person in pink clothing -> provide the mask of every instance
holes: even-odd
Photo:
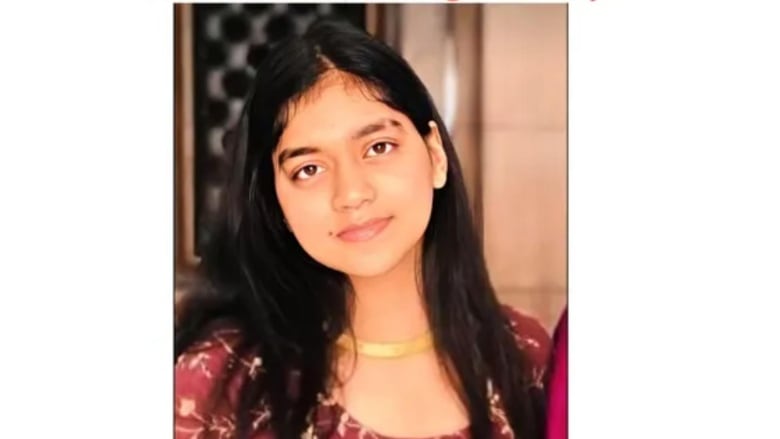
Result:
[[[564,309],[553,335],[553,348],[549,365],[548,398],[548,412],[547,439],[566,439],[568,434],[568,390],[567,386],[568,380],[568,310]]]

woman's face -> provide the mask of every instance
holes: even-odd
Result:
[[[339,73],[327,76],[293,107],[288,122],[273,156],[277,196],[289,227],[305,251],[321,264],[351,276],[367,277],[380,275],[390,270],[420,245],[431,214],[434,189],[444,186],[447,165],[438,130],[433,122],[431,132],[424,140],[406,116],[375,100],[359,86],[344,79]]]

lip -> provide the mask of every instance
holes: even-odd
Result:
[[[351,225],[337,233],[337,237],[348,242],[358,242],[367,241],[373,238],[383,231],[389,223],[393,217],[374,218],[356,225]]]

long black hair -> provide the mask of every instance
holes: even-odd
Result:
[[[469,414],[471,437],[488,438],[492,429],[487,389],[488,378],[502,399],[508,420],[518,439],[537,439],[543,433],[543,396],[530,383],[530,361],[517,346],[488,278],[481,242],[473,223],[462,174],[453,144],[426,88],[403,58],[382,42],[341,22],[324,21],[313,24],[304,36],[291,38],[273,49],[259,66],[230,149],[230,167],[222,214],[214,226],[214,236],[202,256],[201,271],[208,283],[188,296],[176,330],[175,353],[177,357],[209,332],[210,325],[225,318],[241,328],[243,336],[239,351],[261,350],[264,372],[260,378],[244,382],[236,415],[240,435],[250,434],[249,412],[262,403],[271,406],[271,426],[278,438],[299,438],[331,374],[333,341],[349,327],[350,290],[347,276],[315,261],[302,248],[286,226],[274,185],[272,155],[285,125],[289,109],[328,72],[336,71],[354,79],[380,101],[407,116],[422,137],[430,134],[429,120],[437,123],[448,162],[446,185],[434,193],[431,217],[423,238],[422,291],[437,353]],[[291,375],[297,376],[296,391],[290,392]]]

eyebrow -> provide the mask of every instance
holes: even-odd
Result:
[[[284,162],[289,159],[302,155],[313,154],[320,152],[320,148],[310,147],[299,147],[295,148],[289,148],[284,150],[279,154],[277,163],[279,168],[281,168]]]
[[[362,138],[380,131],[389,127],[393,127],[401,129],[402,126],[401,123],[394,119],[384,118],[377,121],[367,125],[355,131],[355,132],[351,137],[352,140],[356,140]]]
[[[350,137],[351,140],[357,140],[375,133],[390,127],[402,129],[402,124],[397,120],[388,118],[384,118],[364,126],[356,130]],[[321,152],[319,148],[307,146],[284,149],[279,155],[277,162],[279,167],[281,168],[284,162],[289,159],[303,155],[313,154]]]

